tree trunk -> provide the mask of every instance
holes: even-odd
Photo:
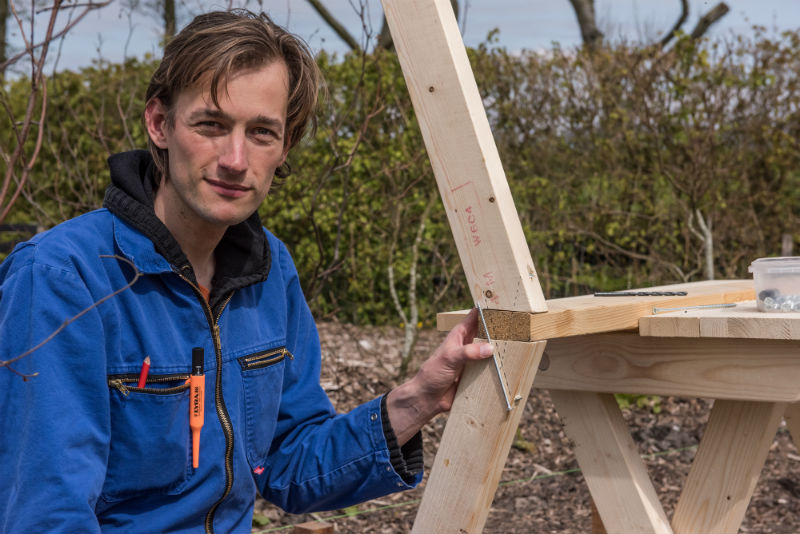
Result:
[[[604,36],[597,27],[596,22],[594,4],[594,0],[570,0],[576,15],[581,32],[583,43],[590,50],[595,50],[602,42]]]
[[[9,7],[8,0],[0,0],[0,66],[7,60],[6,48],[7,46],[6,37],[6,31],[9,12]],[[2,78],[4,74],[4,68],[0,72],[0,78]]]
[[[165,44],[173,38],[176,32],[176,21],[175,0],[164,0],[163,7],[164,37],[164,42]]]

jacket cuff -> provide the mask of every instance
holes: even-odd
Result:
[[[381,399],[381,415],[382,427],[387,446],[390,456],[390,462],[395,471],[403,480],[407,484],[412,485],[417,477],[423,470],[423,458],[422,437],[421,432],[417,432],[403,447],[398,446],[397,438],[391,425],[386,404],[386,394]]]

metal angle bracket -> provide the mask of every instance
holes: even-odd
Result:
[[[507,411],[511,411],[513,408],[511,403],[508,389],[506,381],[501,370],[501,365],[496,350],[492,352],[492,356],[495,368],[501,387],[506,405]],[[482,308],[479,303],[475,303],[478,310],[487,340],[491,344],[493,344],[483,312]],[[516,404],[521,398],[519,395],[513,400]]]

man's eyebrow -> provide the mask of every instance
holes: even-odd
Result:
[[[204,118],[214,118],[228,120],[232,118],[227,114],[218,109],[208,108],[204,108],[193,111],[189,116],[189,120],[196,120]]]
[[[280,131],[283,131],[284,124],[281,120],[263,115],[259,115],[250,122],[258,124],[265,125]]]

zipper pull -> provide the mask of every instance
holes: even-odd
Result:
[[[120,379],[116,379],[109,382],[109,385],[115,388],[121,392],[124,396],[128,396],[130,393],[130,391],[126,385]]]
[[[293,354],[290,352],[284,347],[283,349],[282,347],[282,353],[284,357],[288,356],[289,358],[289,359],[293,360],[294,358]]]

